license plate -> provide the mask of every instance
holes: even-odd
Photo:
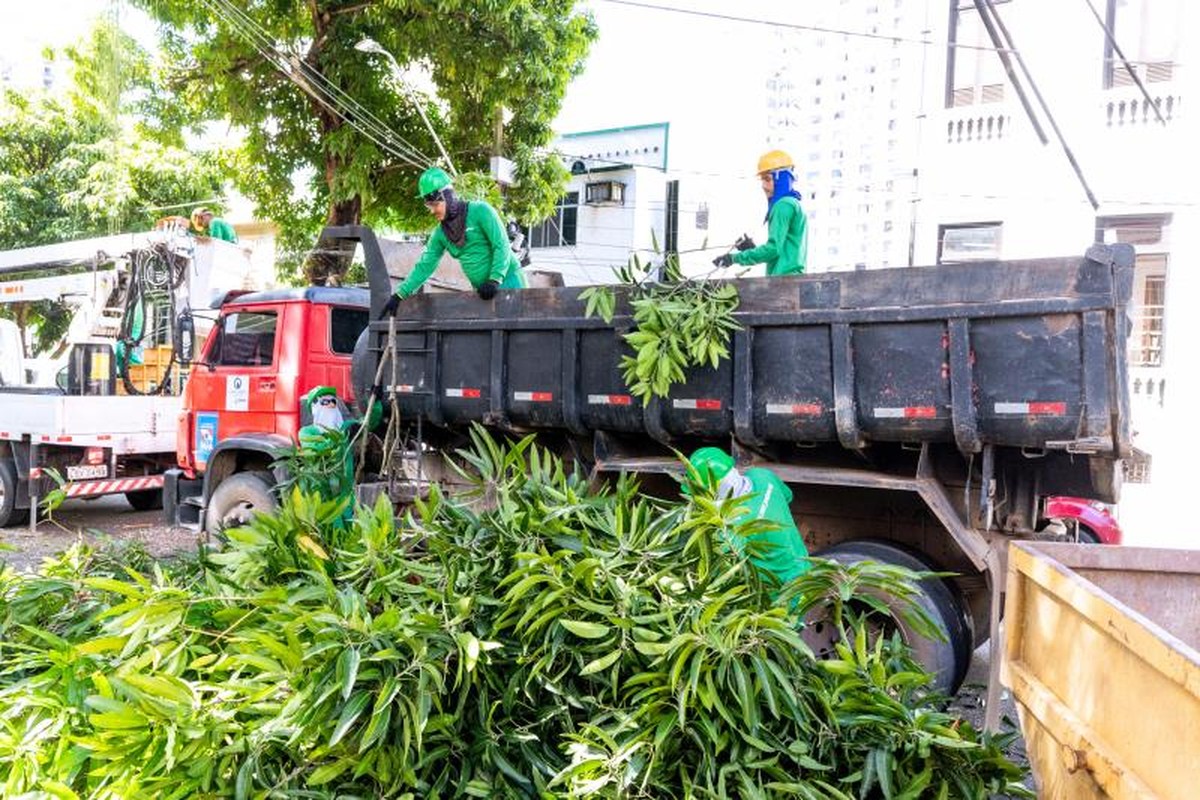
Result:
[[[108,469],[107,465],[80,465],[67,467],[67,480],[72,481],[107,478],[108,473]]]

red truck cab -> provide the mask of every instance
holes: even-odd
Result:
[[[316,385],[333,386],[349,406],[352,402],[351,358],[357,341],[369,320],[369,292],[352,288],[309,287],[243,294],[225,302],[197,360],[193,362],[179,421],[176,451],[178,468],[167,473],[164,494],[168,517],[173,523],[210,529],[245,519],[250,508],[274,507],[272,465],[280,449],[292,444],[301,425],[299,399]]]

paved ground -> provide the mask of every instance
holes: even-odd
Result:
[[[31,534],[27,526],[0,529],[0,543],[15,549],[0,551],[0,559],[22,570],[36,567],[43,558],[61,551],[79,539],[96,543],[105,539],[134,540],[141,541],[152,554],[160,556],[196,547],[197,533],[174,528],[166,524],[163,510],[133,511],[122,495],[102,497],[91,501],[68,500],[55,512],[52,519],[40,521],[36,533]]]

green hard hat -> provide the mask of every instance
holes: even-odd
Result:
[[[715,447],[704,447],[694,451],[689,460],[691,465],[701,476],[712,475],[713,479],[720,481],[735,465],[734,459],[722,449]]]
[[[448,173],[439,167],[431,167],[423,172],[420,177],[418,186],[419,190],[418,197],[424,198],[432,193],[440,191],[445,188],[452,185],[452,180]]]

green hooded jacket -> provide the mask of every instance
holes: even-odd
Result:
[[[762,468],[749,468],[743,474],[753,488],[746,513],[756,519],[767,520],[776,524],[778,529],[755,535],[751,540],[766,545],[761,554],[753,557],[752,561],[759,570],[772,574],[782,585],[809,570],[808,551],[790,510],[790,504],[793,495],[789,487],[770,470]]]
[[[804,273],[807,259],[807,237],[806,216],[798,201],[793,197],[783,197],[776,202],[770,212],[768,223],[768,241],[764,244],[749,250],[732,254],[733,263],[740,265],[750,265],[765,263],[767,276],[774,276]]]
[[[464,246],[460,249],[447,239],[440,225],[433,231],[422,255],[404,282],[397,288],[396,293],[402,298],[407,298],[417,291],[435,270],[444,252],[449,251],[452,257],[458,260],[465,275],[473,287],[478,288],[488,280],[496,280],[502,289],[524,289],[526,285],[520,266],[498,214],[489,204],[477,201],[469,201],[467,211]]]

